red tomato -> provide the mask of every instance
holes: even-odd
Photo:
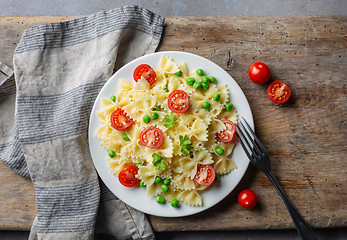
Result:
[[[156,80],[156,74],[155,72],[149,65],[145,64],[141,64],[134,70],[133,77],[136,82],[143,77],[148,81],[150,85],[154,84],[154,83]]]
[[[252,208],[256,205],[257,201],[257,197],[255,193],[251,190],[248,189],[241,191],[238,196],[238,201],[241,206],[248,209]]]
[[[196,175],[194,177],[193,181],[203,186],[208,186],[212,184],[215,178],[215,170],[209,165],[198,164],[197,169]]]
[[[151,126],[147,127],[143,130],[142,131],[140,135],[140,143],[144,146],[146,146],[150,148],[159,148],[163,143],[164,139],[163,134],[161,130],[155,127]]]
[[[249,77],[254,83],[258,84],[262,84],[266,83],[269,79],[271,74],[270,71],[269,67],[265,64],[260,62],[255,62],[250,66],[248,71]]]
[[[118,108],[113,112],[112,113],[110,117],[111,126],[117,130],[118,130],[122,131],[130,127],[134,123],[133,119],[132,119],[126,114],[122,108]]]
[[[141,180],[137,178],[136,178],[139,168],[133,165],[131,165],[125,168],[121,171],[120,172],[118,177],[121,184],[127,187],[132,187],[138,184]]]
[[[175,112],[176,113],[182,113],[188,110],[189,106],[189,97],[187,93],[185,91],[181,90],[175,90],[169,95],[168,100],[168,105],[171,111]]]
[[[232,141],[235,135],[236,131],[236,127],[234,123],[232,121],[228,120],[223,120],[222,122],[225,124],[226,128],[226,129],[218,133],[216,133],[217,140],[218,140],[225,143]]]
[[[291,95],[291,91],[289,87],[283,82],[279,80],[276,80],[269,85],[267,92],[268,96],[274,103],[278,104],[282,104],[286,102],[287,102]]]

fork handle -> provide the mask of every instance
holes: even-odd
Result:
[[[295,226],[299,234],[303,240],[315,240],[318,238],[317,237],[315,233],[311,227],[304,219],[288,198],[279,184],[272,171],[270,170],[269,170],[264,171],[264,172],[272,183],[273,183],[285,204],[291,216]]]

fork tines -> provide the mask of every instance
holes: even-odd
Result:
[[[239,138],[239,140],[244,150],[248,157],[251,161],[255,161],[256,156],[261,156],[265,154],[266,154],[266,149],[257,137],[247,122],[242,116],[239,122],[239,123],[236,127],[236,132]]]

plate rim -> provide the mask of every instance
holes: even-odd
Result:
[[[118,198],[126,204],[146,214],[162,217],[185,217],[203,212],[211,208],[219,203],[233,192],[245,175],[249,165],[249,161],[245,153],[243,152],[244,157],[247,161],[242,174],[238,179],[234,187],[226,193],[224,192],[223,196],[213,203],[206,207],[191,206],[187,205],[189,209],[193,208],[196,210],[185,213],[177,209],[177,214],[169,215],[151,211],[147,209],[143,209],[131,203],[121,196],[115,193],[113,187],[108,185],[108,180],[102,172],[98,163],[95,157],[93,157],[94,153],[93,147],[91,143],[98,141],[94,135],[96,129],[92,129],[97,118],[96,114],[97,108],[100,108],[100,99],[103,97],[102,94],[108,86],[113,82],[118,83],[116,79],[120,72],[137,62],[139,62],[145,59],[158,56],[157,64],[159,64],[160,56],[165,55],[171,58],[175,59],[174,55],[188,55],[194,58],[198,58],[217,68],[222,72],[228,75],[233,82],[232,84],[238,87],[239,93],[243,98],[248,107],[247,111],[249,115],[245,117],[253,130],[254,130],[254,121],[252,111],[246,96],[234,78],[221,67],[209,59],[203,57],[193,53],[178,51],[160,51],[148,54],[135,59],[126,64],[117,70],[106,82],[99,92],[93,104],[89,119],[88,132],[88,139],[90,155],[91,157],[97,173],[108,189]],[[114,92],[117,92],[117,84],[115,84]],[[232,92],[228,86],[229,95]],[[148,197],[145,193],[146,198],[153,198],[153,196]],[[105,155],[103,156],[105,164],[106,162]],[[114,176],[111,172],[107,166],[107,170]],[[161,209],[165,212],[165,208],[159,207]],[[135,189],[127,189],[131,192]],[[188,70],[189,68],[189,62],[187,62]],[[239,110],[237,110],[239,120]],[[116,182],[119,184],[118,177]],[[205,195],[202,192],[201,196]],[[170,205],[169,203],[164,205]],[[157,203],[153,200],[156,205]],[[131,81],[131,79],[126,79]]]

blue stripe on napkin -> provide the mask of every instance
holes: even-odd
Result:
[[[98,186],[98,179],[94,179],[85,183],[69,186],[39,187],[35,186],[36,193],[38,224],[38,232],[44,233],[48,233],[52,232],[56,233],[71,232],[81,232],[93,229],[94,227],[100,194]]]
[[[145,9],[141,9],[137,6],[127,6],[115,9],[106,12],[101,12],[91,16],[60,23],[54,23],[37,26],[30,28],[24,32],[23,36],[14,53],[20,53],[33,50],[41,49],[58,48],[70,46],[91,40],[111,32],[124,29],[133,29],[144,32],[152,36],[156,39],[160,39],[161,35],[162,27],[155,23],[159,22],[159,16]],[[31,34],[28,36],[28,31]],[[153,26],[150,28],[147,26]]]
[[[77,135],[87,131],[90,114],[95,99],[105,82],[97,82],[99,83],[88,84],[80,86],[62,94],[46,96],[33,96],[19,97],[17,100],[17,113],[22,116],[17,119],[19,126],[19,132],[21,140],[21,144],[33,144],[61,138],[64,138]],[[41,130],[45,128],[45,132]]]

